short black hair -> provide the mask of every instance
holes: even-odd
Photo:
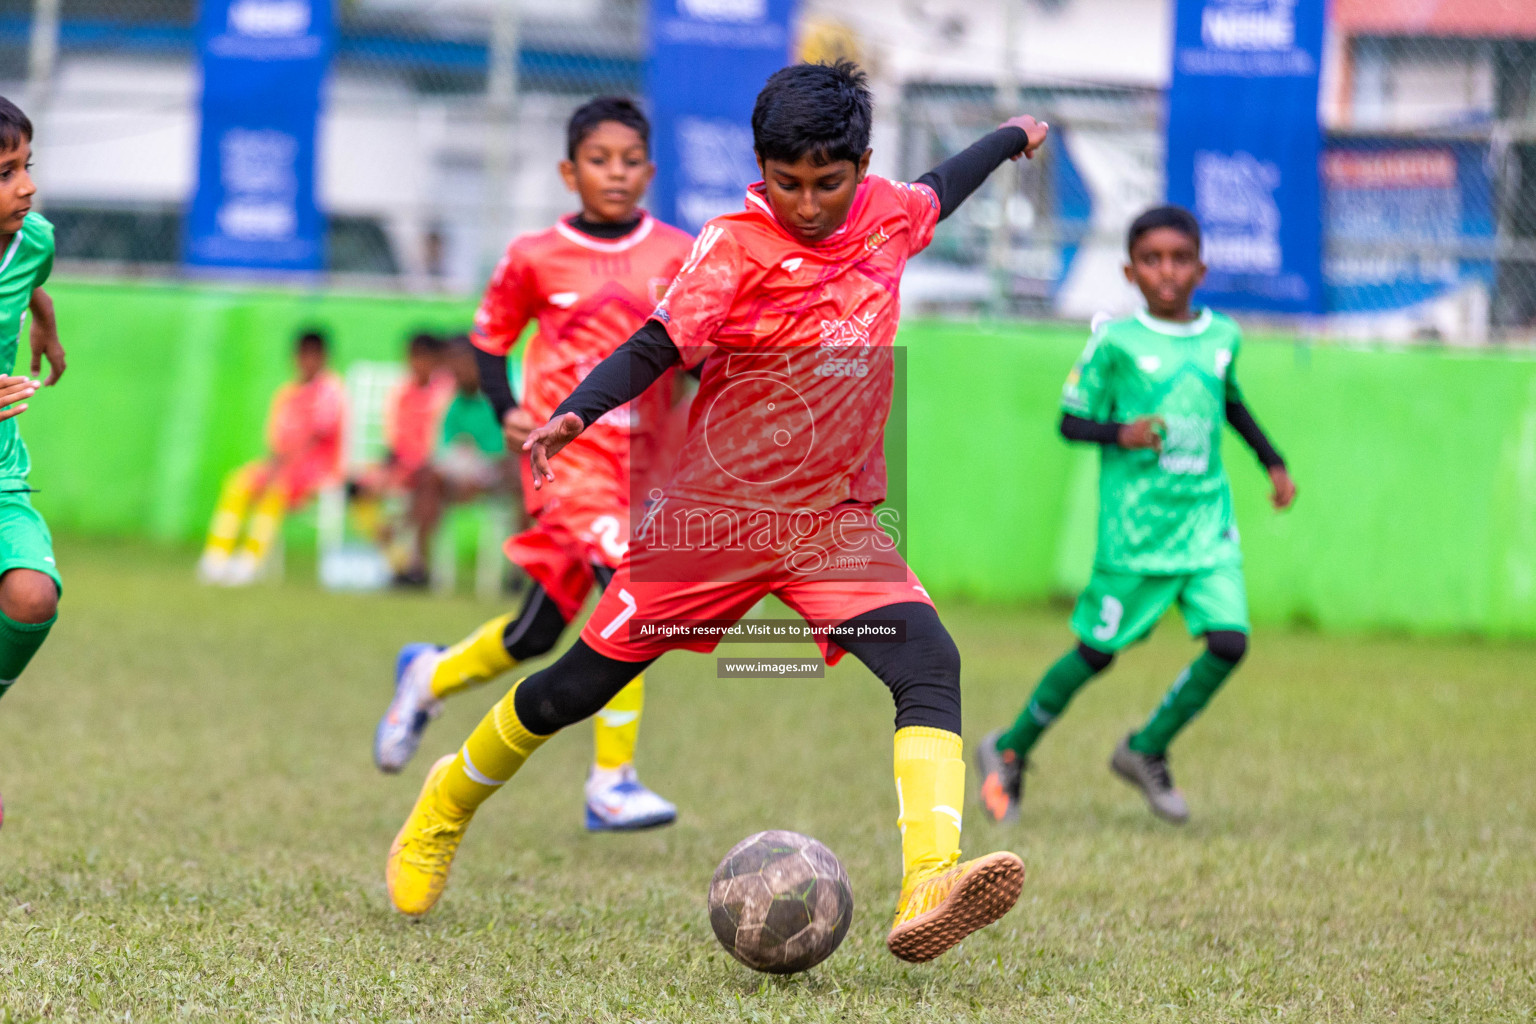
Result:
[[[298,335],[295,342],[295,352],[301,352],[308,350],[316,350],[323,354],[328,351],[329,345],[327,337],[319,328],[309,328],[301,331]]]
[[[1127,234],[1127,253],[1131,251],[1138,240],[1147,233],[1157,228],[1171,228],[1189,237],[1194,243],[1198,252],[1201,244],[1201,230],[1197,219],[1191,212],[1182,207],[1174,205],[1163,205],[1146,210],[1133,221]]]
[[[414,334],[410,339],[408,345],[408,352],[422,352],[432,354],[441,353],[445,346],[442,338],[435,334],[425,331]]]
[[[630,98],[619,96],[600,96],[585,103],[572,114],[567,126],[567,159],[574,160],[579,146],[604,122],[615,122],[631,128],[638,133],[649,154],[650,123],[637,104]]]
[[[23,111],[12,102],[0,95],[0,151],[8,151],[18,148],[24,140],[30,143],[33,137],[33,125]]]
[[[819,167],[842,159],[857,163],[869,147],[872,122],[872,102],[866,74],[852,61],[840,60],[833,64],[797,64],[775,71],[757,96],[751,120],[754,148],[760,160],[776,160],[793,163],[808,155]]]

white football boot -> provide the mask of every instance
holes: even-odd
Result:
[[[585,786],[586,802],[585,826],[590,831],[629,831],[656,827],[672,823],[677,817],[677,807],[640,783],[632,764],[627,764],[617,769],[604,771],[593,766]]]
[[[427,724],[441,713],[443,703],[432,695],[431,682],[433,674],[442,654],[442,648],[427,643],[415,643],[404,646],[397,656],[394,697],[377,727],[374,744],[374,757],[377,768],[387,773],[396,773],[402,770],[416,752]]]

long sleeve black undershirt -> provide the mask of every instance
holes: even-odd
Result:
[[[1029,138],[1022,128],[1010,126],[994,131],[917,179],[916,183],[927,185],[935,191],[940,203],[940,221],[947,217],[986,180],[989,175],[1005,161],[1023,152]]]
[[[511,388],[508,370],[508,358],[506,354],[497,355],[487,352],[476,346],[474,352],[480,380],[480,389],[490,402],[497,418],[498,423],[502,422],[507,413],[518,406]]]
[[[641,328],[611,354],[596,365],[550,416],[554,419],[568,412],[576,412],[586,427],[606,413],[639,396],[671,367],[680,361],[681,356],[662,324],[655,320],[648,320]]]
[[[1249,409],[1240,401],[1227,401],[1225,408],[1226,419],[1255,453],[1261,463],[1266,469],[1285,466],[1285,462],[1258,424]],[[1062,436],[1068,440],[1106,444],[1118,444],[1119,433],[1125,423],[1098,421],[1065,413],[1062,418],[1059,429]]]

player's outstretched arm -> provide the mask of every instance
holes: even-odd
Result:
[[[648,320],[635,334],[594,367],[571,394],[554,410],[548,423],[532,431],[521,447],[530,454],[534,487],[538,489],[554,478],[548,460],[601,416],[639,396],[682,358],[664,326],[656,320]]]
[[[43,358],[47,359],[51,371],[42,386],[50,386],[57,383],[64,373],[66,365],[65,352],[59,340],[53,301],[41,287],[33,289],[29,305],[32,321],[30,340],[32,355],[30,370],[33,375],[41,373]]]
[[[1028,115],[1021,115],[1006,122],[996,130],[918,178],[916,183],[923,184],[933,189],[940,202],[940,221],[948,216],[985,181],[988,176],[1005,161],[1032,157],[1046,139],[1050,127]]]

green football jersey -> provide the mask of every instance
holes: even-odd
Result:
[[[50,222],[37,213],[29,213],[24,219],[22,229],[15,234],[0,257],[0,366],[6,374],[14,372],[23,327],[33,291],[47,280],[52,268],[54,253],[54,229]],[[19,416],[0,422],[0,492],[25,490],[30,460],[18,426]]]
[[[1092,420],[1126,422],[1152,414],[1162,417],[1167,426],[1162,453],[1102,445],[1096,566],[1105,570],[1152,575],[1188,573],[1242,561],[1230,489],[1220,456],[1226,401],[1241,400],[1235,374],[1241,334],[1232,319],[1206,309],[1191,323],[1161,321],[1144,312],[1106,324],[1096,332],[1066,381],[1062,403],[1063,411]]]
[[[505,454],[505,444],[503,432],[490,401],[481,392],[471,396],[456,392],[444,415],[440,448],[448,448],[464,437],[483,455],[494,458]]]

